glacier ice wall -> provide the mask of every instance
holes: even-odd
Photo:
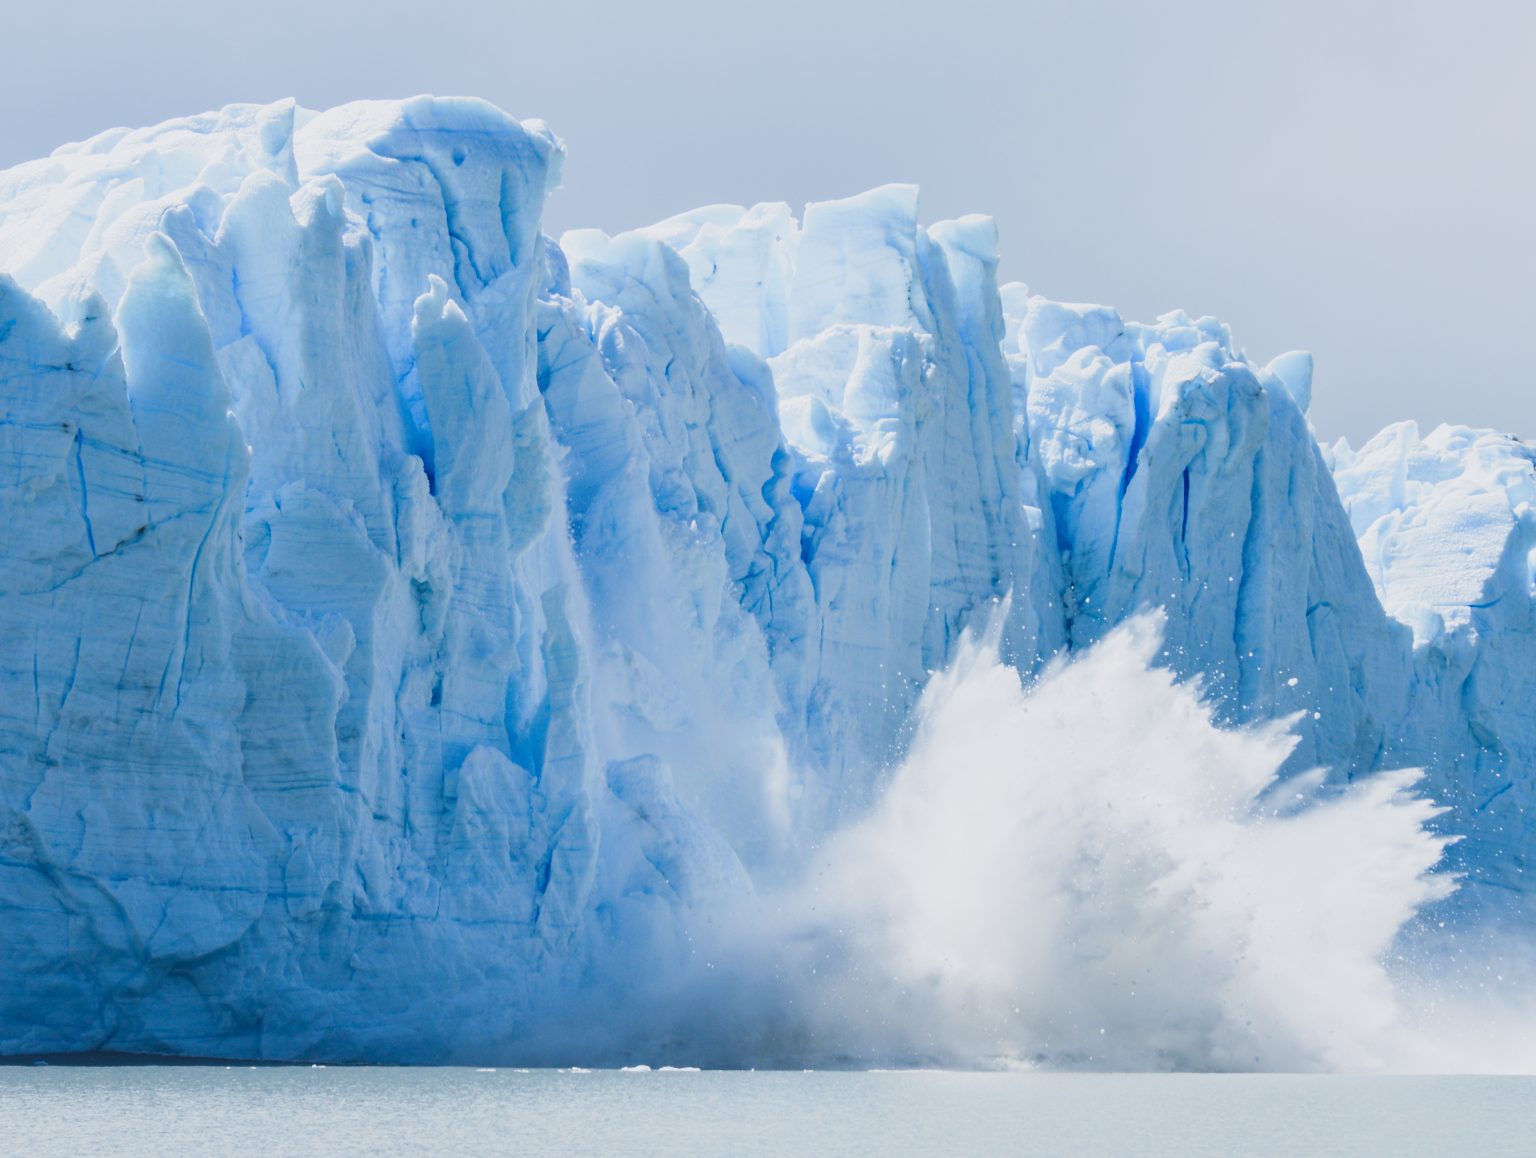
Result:
[[[97,140],[5,175],[4,264],[43,301],[5,281],[6,525],[4,557],[4,731],[6,1043],[12,1051],[102,1046],[261,1056],[368,1051],[365,1026],[422,1017],[422,987],[389,985],[405,961],[433,969],[446,996],[489,984],[526,994],[579,929],[595,874],[597,765],[581,642],[585,609],[536,376],[537,217],[559,153],[552,138],[479,104],[421,102],[301,117],[291,105],[244,109]]]
[[[1386,611],[1413,632],[1409,709],[1400,722],[1404,758],[1429,770],[1432,793],[1452,808],[1447,827],[1465,838],[1451,853],[1477,896],[1504,896],[1529,910],[1532,817],[1536,817],[1536,720],[1531,657],[1536,654],[1536,449],[1509,435],[1442,425],[1422,439],[1412,422],[1390,426],[1355,452],[1343,441],[1328,450],[1343,503],[1357,534],[1362,555]]]
[[[1531,685],[1531,454],[1517,442],[1475,432],[1390,430],[1361,450],[1317,448],[1305,418],[1312,368],[1305,354],[1253,365],[1216,321],[1169,314],[1150,327],[996,284],[997,236],[985,217],[920,226],[916,189],[900,185],[806,208],[714,206],[621,236],[539,231],[563,149],[547,129],[470,100],[422,98],[305,112],[288,101],[105,134],[0,176],[0,1051],[130,1050],[279,1058],[438,1058],[489,1054],[602,1013],[601,999],[692,954],[690,928],[800,864],[808,850],[879,797],[928,679],[949,665],[966,629],[998,613],[1001,654],[1026,676],[1149,605],[1168,611],[1167,664],[1202,679],[1231,723],[1296,714],[1295,770],[1325,764],[1341,780],[1423,763],[1476,896],[1522,903],[1536,729],[1525,720]]]

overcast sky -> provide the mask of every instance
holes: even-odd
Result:
[[[1231,0],[938,0],[922,5],[835,0],[763,3],[360,0],[74,0],[7,4],[0,42],[0,166],[117,124],[144,124],[233,102],[295,96],[308,106],[428,92],[479,94],[521,117],[543,117],[569,145],[565,184],[548,211],[551,232],[582,224],[622,230],[705,202],[826,199],[897,179],[922,185],[925,220],[983,211],[999,220],[1005,274],[1057,299],[1106,301],[1141,319],[1174,307],[1221,316],[1256,359],[1301,346],[1318,355],[1313,418],[1321,435],[1360,437],[1397,418],[1489,425],[1536,437],[1532,376],[1536,279],[1536,4],[1482,0],[1294,0],[1280,5]]]

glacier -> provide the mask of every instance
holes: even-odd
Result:
[[[705,927],[797,873],[827,840],[876,806],[907,750],[924,690],[988,624],[1007,667],[1031,681],[1153,608],[1166,618],[1156,662],[1201,689],[1226,727],[1288,726],[1287,775],[1323,769],[1333,790],[1421,767],[1461,890],[1439,906],[1456,919],[1531,919],[1536,669],[1536,455],[1516,438],[1462,428],[1391,427],[1361,447],[1319,445],[1307,420],[1313,363],[1300,351],[1257,365],[1217,320],[1171,312],[1150,325],[998,283],[998,234],[987,217],[921,225],[917,189],[899,184],[813,205],[709,206],[627,234],[540,229],[565,151],[550,129],[470,99],[420,98],[309,111],[284,101],[106,133],[0,175],[0,1054],[126,1052],[322,1061],[561,1057],[575,1025],[596,1036],[645,983],[696,959]]]

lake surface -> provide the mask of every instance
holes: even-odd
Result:
[[[903,1155],[1022,1154],[1041,1157],[1095,1155],[1200,1156],[1457,1155],[1490,1158],[1536,1154],[1536,1078],[1014,1074],[934,1072],[587,1072],[393,1068],[51,1067],[0,1067],[0,1150],[7,1154],[489,1155]]]

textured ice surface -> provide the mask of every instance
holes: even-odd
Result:
[[[1075,646],[1088,642],[1141,606],[1161,606],[1170,612],[1168,641],[1176,669],[1199,674],[1235,718],[1300,712],[1298,765],[1327,764],[1345,773],[1397,762],[1393,747],[1406,702],[1408,655],[1402,631],[1383,617],[1325,463],[1293,396],[1274,371],[1248,363],[1216,320],[1169,313],[1153,325],[1123,322],[1111,308],[1050,302],[1011,284],[1001,290],[1009,320],[1008,349],[1066,568],[1068,612]]]
[[[1388,613],[1413,631],[1412,702],[1402,725],[1408,758],[1430,769],[1434,794],[1453,808],[1445,826],[1468,838],[1453,850],[1471,881],[1528,900],[1536,813],[1536,716],[1531,709],[1536,681],[1536,450],[1509,435],[1442,425],[1421,439],[1413,422],[1390,426],[1355,452],[1342,441],[1329,450],[1342,499],[1358,536],[1363,558]]]
[[[549,130],[474,101],[418,98],[309,113],[284,102],[106,134],[0,175],[0,1052],[110,1048],[249,1056],[431,1059],[528,1043],[692,953],[689,925],[781,875],[878,794],[908,737],[909,712],[970,627],[1002,610],[1002,654],[1026,675],[1149,605],[1169,612],[1167,663],[1203,678],[1229,721],[1299,714],[1294,769],[1325,763],[1339,779],[1424,762],[1465,866],[1488,896],[1521,896],[1532,761],[1531,456],[1515,441],[1463,431],[1390,430],[1359,451],[1318,449],[1306,422],[1311,358],[1249,363],[1220,323],[1171,313],[1150,326],[996,285],[997,237],[988,218],[920,226],[916,189],[897,185],[805,208],[712,206],[630,234],[542,236],[538,221],[563,153]]]

